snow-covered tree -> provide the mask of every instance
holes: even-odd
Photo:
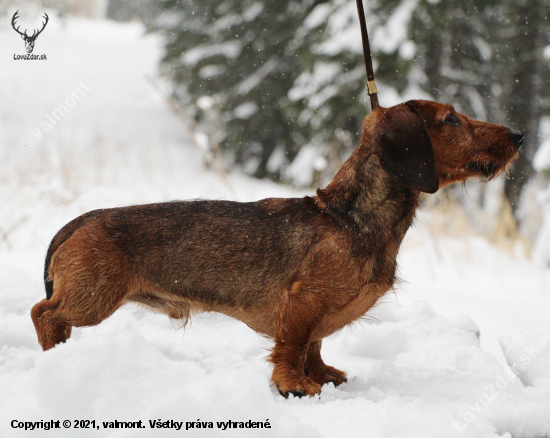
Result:
[[[543,49],[550,43],[550,0],[508,0],[500,4],[499,26],[494,26],[495,40],[495,53],[499,54],[499,73],[497,81],[502,90],[501,97],[502,106],[507,113],[504,122],[525,131],[526,137],[525,148],[514,166],[512,177],[506,184],[506,193],[511,201],[515,202],[520,194],[522,188],[533,174],[532,160],[541,142],[539,135],[541,116],[550,115],[550,63],[543,57]]]
[[[391,69],[401,61],[401,71],[416,69],[425,77],[421,82],[424,88],[439,101],[450,103],[480,119],[486,119],[523,130],[526,136],[525,146],[505,187],[508,198],[515,205],[522,188],[533,172],[531,161],[540,143],[538,133],[541,116],[549,113],[550,74],[548,61],[544,59],[542,52],[550,37],[549,16],[550,0],[509,0],[502,2],[488,2],[481,0],[459,0],[452,2],[428,0],[391,0],[378,2],[376,9],[382,20],[388,19],[398,10],[409,6],[412,14],[407,34],[416,47],[416,55],[407,63],[403,63],[403,57],[398,49],[384,59],[383,65],[391,66],[382,75],[387,81],[391,76],[393,83],[399,83]]]
[[[183,104],[190,103],[198,109],[195,115],[199,120],[205,116],[204,112],[214,110],[219,114],[218,133],[221,147],[232,152],[236,162],[246,164],[256,176],[277,175],[277,170],[268,171],[268,163],[275,150],[283,151],[289,161],[293,159],[305,135],[286,110],[289,104],[288,93],[301,72],[305,45],[309,44],[309,34],[299,31],[305,19],[322,0],[289,1],[269,0],[192,0],[184,2],[168,0],[161,2],[163,13],[156,22],[168,38],[163,65],[177,86],[175,95]]]
[[[257,176],[288,177],[306,184],[312,183],[311,175],[304,175],[303,166],[290,164],[296,158],[323,173],[323,156],[336,163],[357,143],[363,118],[368,108],[359,28],[355,0],[314,0],[296,1],[258,0],[192,0],[185,2],[163,0],[157,25],[167,37],[163,66],[175,83],[175,97],[193,110],[197,120],[210,122],[222,148]],[[550,36],[549,14],[550,0],[508,0],[501,2],[487,2],[483,0],[458,0],[451,2],[432,0],[368,0],[365,4],[375,61],[376,77],[383,99],[393,95],[400,99],[431,96],[439,101],[455,104],[458,109],[477,118],[505,124],[525,131],[526,143],[505,190],[513,205],[532,172],[531,160],[540,142],[537,138],[540,117],[550,112],[550,80],[549,61],[542,55]],[[326,169],[326,177],[335,169]]]

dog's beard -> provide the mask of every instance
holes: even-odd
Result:
[[[477,161],[470,163],[466,166],[469,171],[478,175],[487,181],[489,181],[493,179],[504,171],[505,171],[504,167],[500,166],[492,161],[484,162]]]

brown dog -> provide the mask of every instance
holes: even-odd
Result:
[[[346,374],[324,363],[320,354],[322,339],[363,316],[394,284],[398,249],[405,234],[413,220],[420,192],[434,193],[440,187],[472,177],[491,178],[500,173],[517,157],[524,135],[502,126],[477,121],[458,113],[450,106],[427,101],[410,101],[387,109],[379,108],[366,117],[360,144],[326,189],[317,191],[317,196],[292,199],[266,199],[255,202],[203,201],[172,202],[92,211],[73,220],[60,230],[50,244],[45,263],[46,298],[34,306],[31,313],[40,344],[45,351],[68,339],[72,328],[99,324],[127,302],[137,302],[185,322],[193,312],[217,311],[241,320],[254,330],[273,339],[275,344],[269,359],[274,365],[272,379],[283,396],[320,394],[322,384],[330,382],[338,385],[346,381]]]

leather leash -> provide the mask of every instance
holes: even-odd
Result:
[[[379,107],[379,105],[377,93],[378,93],[374,79],[374,74],[372,62],[372,56],[368,36],[365,17],[362,0],[356,0],[361,29],[362,39],[364,58],[367,75],[367,89],[371,102],[371,107],[373,111]]]

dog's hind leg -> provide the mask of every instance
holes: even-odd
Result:
[[[96,326],[115,312],[124,302],[124,286],[119,282],[106,281],[106,277],[110,277],[107,272],[102,275],[95,277],[90,274],[77,283],[70,283],[70,288],[66,286],[65,282],[57,282],[54,278],[54,291],[51,300],[44,299],[33,307],[31,315],[37,334],[40,345],[45,350],[52,348],[59,343],[65,342],[70,336],[72,327]]]
[[[71,333],[71,327],[96,326],[115,312],[124,302],[127,295],[134,289],[138,287],[133,276],[128,274],[121,257],[112,246],[90,238],[78,231],[65,242],[54,255],[49,270],[48,283],[53,284],[53,291],[49,300],[45,299],[34,306],[31,312],[31,316],[36,329],[39,342],[43,349],[47,350],[68,339]],[[85,252],[82,248],[89,249]]]
[[[44,351],[53,348],[56,344],[64,342],[70,337],[72,326],[68,324],[59,309],[59,301],[50,300],[44,299],[38,303],[32,308],[31,315],[37,334],[39,342]]]
[[[305,363],[305,374],[318,384],[323,385],[328,383],[332,383],[337,386],[347,381],[346,373],[324,363],[321,357],[320,350],[321,350],[322,340],[318,340],[310,342]]]

